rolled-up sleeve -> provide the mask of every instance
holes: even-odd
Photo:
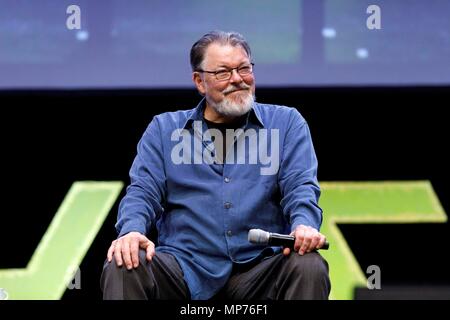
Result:
[[[145,234],[149,231],[150,227],[156,216],[160,214],[163,210],[162,204],[165,196],[166,176],[164,168],[163,148],[160,129],[157,116],[151,122],[145,132],[138,144],[137,153],[130,170],[130,184],[127,188],[126,193],[119,206],[118,219],[116,226],[119,237],[129,232],[136,231]]]
[[[292,231],[301,224],[313,227],[319,230],[322,220],[322,211],[318,204],[320,193],[320,188],[317,179],[317,168],[318,164],[311,137],[308,125],[304,119],[297,110],[292,109],[289,124],[284,142],[279,174],[279,183],[282,196],[281,205],[287,221],[290,221]]]

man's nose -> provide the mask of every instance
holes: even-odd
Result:
[[[233,83],[241,83],[243,80],[241,76],[239,74],[236,69],[234,69],[231,71],[231,75],[230,82]]]

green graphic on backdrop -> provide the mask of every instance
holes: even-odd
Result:
[[[338,223],[412,223],[445,222],[447,218],[429,182],[425,181],[416,182],[328,182],[320,183],[323,191],[320,204],[325,214],[322,231],[328,238],[331,245],[330,250],[321,252],[330,263],[330,273],[332,284],[331,299],[352,299],[355,286],[366,286],[366,277],[360,268],[351,250],[337,227]],[[0,287],[6,291],[10,299],[60,299],[95,238],[112,206],[115,202],[123,186],[122,182],[75,182],[64,200],[26,268],[0,270]]]
[[[338,227],[338,223],[442,223],[447,221],[447,217],[429,181],[395,182],[388,182],[329,182],[321,184],[323,195],[320,201],[320,205],[324,211],[324,222],[320,231],[327,236],[330,243],[330,250],[321,252],[330,265],[330,274],[332,286],[331,299],[352,299],[355,286],[367,287],[366,278]]]
[[[8,269],[0,270],[0,287],[6,291],[9,299],[60,299],[74,276],[85,255],[95,238],[111,208],[114,204],[123,186],[122,182],[75,182],[69,191],[40,242],[26,268],[22,269]]]

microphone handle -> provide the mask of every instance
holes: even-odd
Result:
[[[275,233],[270,233],[269,240],[269,244],[273,246],[279,246],[288,247],[292,249],[293,249],[295,241],[295,237],[290,235],[279,234]],[[329,242],[327,241],[326,240],[324,244],[320,249],[324,250],[328,250],[329,248]]]
[[[273,246],[281,246],[286,247],[293,248],[295,242],[295,238],[294,236],[281,234],[275,233],[270,233],[269,236],[269,244]]]

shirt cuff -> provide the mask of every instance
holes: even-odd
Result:
[[[138,232],[142,234],[142,235],[146,235],[146,230],[145,226],[140,225],[135,223],[131,223],[123,225],[118,236],[118,238],[122,237],[122,236],[131,232]]]
[[[293,232],[296,228],[297,226],[302,225],[309,226],[314,228],[319,231],[320,231],[318,226],[313,223],[304,217],[300,216],[300,217],[295,218],[291,226],[291,232]]]

